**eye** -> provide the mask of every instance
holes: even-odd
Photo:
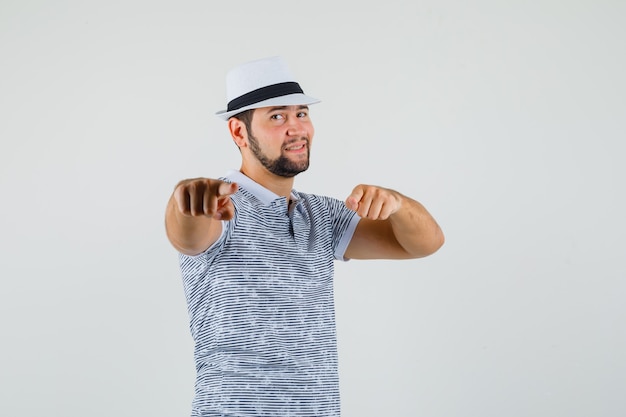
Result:
[[[308,113],[304,111],[297,113],[297,117],[302,118],[304,118],[308,116]]]
[[[282,120],[284,118],[282,114],[274,114],[269,117],[273,120]]]

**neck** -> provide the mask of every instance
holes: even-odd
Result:
[[[284,177],[276,175],[264,169],[251,169],[244,164],[239,170],[245,175],[264,187],[278,195],[289,199],[293,186],[295,177]]]

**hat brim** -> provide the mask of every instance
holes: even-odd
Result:
[[[232,111],[223,110],[215,113],[220,119],[227,120],[231,117],[247,110],[266,107],[298,105],[311,105],[321,102],[317,99],[300,93],[296,93],[264,100]]]

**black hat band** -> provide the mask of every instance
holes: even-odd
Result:
[[[303,91],[297,82],[285,82],[262,87],[247,93],[232,100],[228,104],[227,111],[229,112],[235,110],[269,99],[286,95],[298,93],[303,94]]]

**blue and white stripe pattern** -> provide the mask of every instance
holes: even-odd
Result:
[[[223,232],[217,242],[204,253],[193,257],[180,255],[181,268],[190,317],[190,330],[195,342],[195,356],[197,376],[192,416],[214,417],[281,416],[316,417],[339,416],[340,412],[333,290],[333,260],[341,259],[359,220],[358,216],[337,199],[294,192],[295,203],[288,205],[285,198],[277,196],[237,171],[231,171],[225,179],[239,183],[239,190],[231,197],[235,208],[235,219],[223,223]]]

